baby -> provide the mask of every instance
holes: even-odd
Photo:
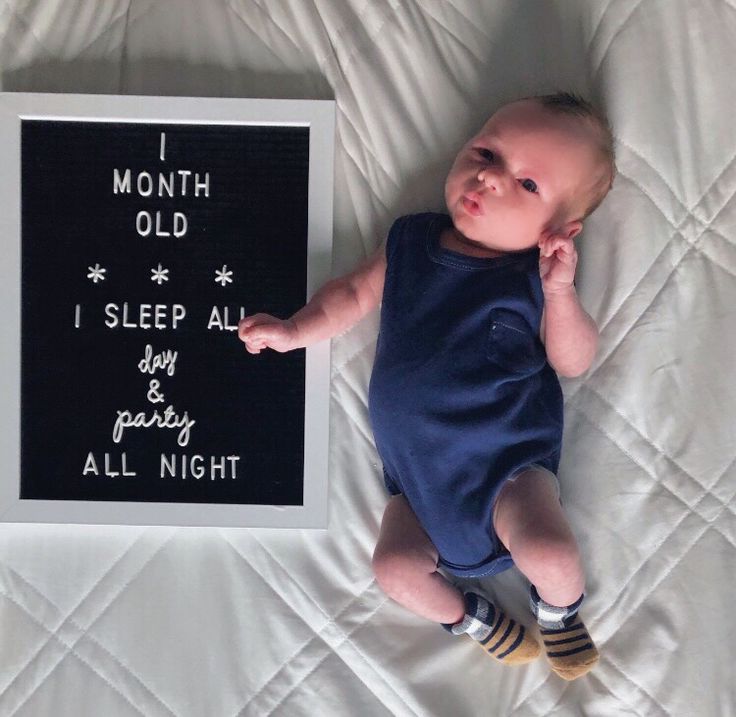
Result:
[[[563,423],[562,395],[557,375],[576,376],[588,370],[595,354],[598,335],[595,324],[579,303],[574,284],[577,255],[573,240],[610,188],[615,172],[612,135],[605,118],[581,98],[565,93],[522,99],[501,107],[458,153],[445,184],[447,213],[404,216],[393,224],[385,245],[348,275],[326,283],[302,309],[285,321],[263,313],[241,319],[238,335],[252,355],[267,347],[283,353],[340,334],[381,303],[380,331],[369,391],[370,416],[389,497],[372,563],[378,583],[389,596],[418,615],[437,622],[454,635],[467,634],[500,662],[519,665],[538,657],[541,647],[526,629],[476,592],[463,593],[449,577],[485,577],[515,565],[530,582],[530,607],[539,624],[550,668],[568,681],[584,674],[598,661],[598,653],[578,613],[584,594],[584,576],[579,548],[561,506],[557,478]]]

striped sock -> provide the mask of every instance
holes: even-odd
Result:
[[[552,606],[541,599],[532,584],[530,592],[530,606],[539,624],[548,660],[553,671],[565,680],[573,680],[585,674],[598,662],[599,654],[586,627],[577,614],[584,597],[584,594],[572,605],[565,607]]]
[[[483,597],[469,591],[465,596],[465,618],[454,625],[442,625],[449,631],[456,635],[465,634],[470,637],[489,654],[498,660],[506,664],[514,665],[527,663],[537,658],[540,652],[540,647],[534,638],[527,634],[525,627],[510,619],[504,613]]]

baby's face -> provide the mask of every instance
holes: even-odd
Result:
[[[599,161],[591,129],[574,117],[553,114],[533,100],[523,100],[506,105],[496,112],[478,133],[460,151],[446,179],[445,196],[448,210],[457,231],[477,247],[501,252],[522,250],[535,246],[545,234],[562,226],[575,217],[576,201],[580,201],[596,172]]]

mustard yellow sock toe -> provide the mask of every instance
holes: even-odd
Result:
[[[528,632],[525,627],[512,619],[482,596],[470,592],[465,594],[466,613],[464,619],[455,625],[446,625],[446,629],[456,635],[465,634],[472,638],[485,652],[499,661],[509,665],[525,664],[537,658],[541,651],[540,645]]]
[[[496,608],[496,623],[492,632],[485,640],[478,641],[478,645],[491,656],[508,665],[516,665],[525,664],[538,658],[541,651],[540,646],[533,636],[529,634],[525,627],[509,617],[502,611]]]
[[[578,615],[578,611],[584,599],[584,594],[572,605],[560,607],[545,602],[539,595],[533,584],[530,589],[530,607],[539,624],[548,661],[553,671],[565,680],[574,680],[589,672],[599,659],[599,654],[585,625]]]
[[[576,617],[570,625],[559,629],[541,629],[546,654],[552,670],[565,680],[574,680],[589,672],[599,660],[599,654],[583,621]]]

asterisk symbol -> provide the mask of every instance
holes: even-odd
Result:
[[[223,269],[216,272],[216,277],[215,282],[219,282],[224,287],[229,283],[233,282],[232,276],[233,272],[227,270],[227,265],[223,265]]]
[[[100,267],[99,263],[96,263],[94,267],[88,267],[89,272],[87,278],[91,279],[95,284],[99,281],[104,281],[106,269]]]
[[[151,280],[158,283],[159,287],[164,281],[169,281],[168,277],[169,269],[163,269],[160,262],[157,269],[151,269],[152,276]]]

